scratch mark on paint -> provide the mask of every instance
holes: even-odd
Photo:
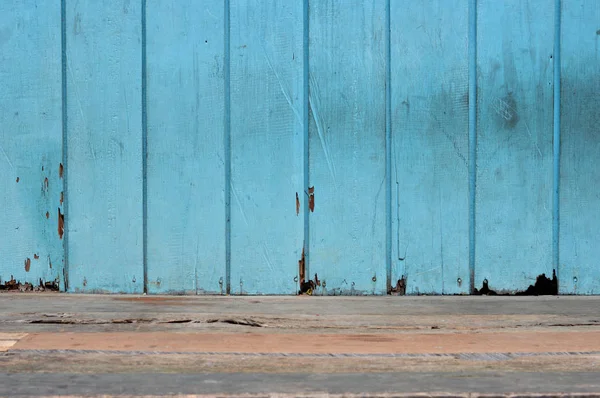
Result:
[[[465,157],[461,152],[455,139],[452,138],[447,131],[443,128],[442,127],[442,131],[445,136],[452,144],[455,151],[455,152],[463,162],[464,163],[466,167],[468,167],[468,163],[466,158]]]
[[[308,188],[309,205],[309,210],[312,212],[314,212],[315,204],[315,196],[314,192],[315,192],[314,186]]]
[[[61,192],[60,195],[60,204],[62,205],[64,201],[64,192]]]
[[[48,262],[48,265],[51,270],[52,268],[52,264],[51,259],[49,254],[47,258]]]
[[[269,252],[265,242],[262,242],[263,253],[262,254],[263,258],[265,261],[268,267],[271,274],[272,276],[274,273],[274,269],[273,264],[269,255]]]
[[[238,195],[233,183],[233,179],[232,179],[230,184],[231,190],[234,196],[239,209],[243,219],[246,226],[249,226],[249,224],[241,202]]]
[[[60,163],[59,166],[59,178],[63,178],[64,168],[62,163]]]
[[[504,119],[508,121],[512,119],[514,115],[513,111],[510,106],[507,102],[499,98],[495,98],[492,102],[492,108],[494,109],[495,113],[502,117]]]
[[[205,12],[213,18],[213,19],[218,20],[219,20],[219,18],[211,12],[209,8],[205,8]]]
[[[283,83],[279,75],[273,66],[267,52],[265,47],[262,45],[263,52],[268,65],[274,74],[278,82],[281,91],[284,96],[290,107],[293,111],[298,121],[302,124],[302,118],[299,112],[293,104],[291,99],[289,95],[283,85]]]
[[[526,121],[524,121],[524,125],[529,136],[531,141],[535,147],[541,159],[543,157],[542,153],[537,143],[534,139],[531,132],[529,127]]]
[[[49,212],[46,212],[46,217],[48,220],[50,215]]]
[[[448,132],[445,127],[445,123],[444,123],[433,113],[431,116],[437,124],[437,126],[444,135],[449,142],[453,145],[454,150],[458,157],[462,160],[466,167],[468,167],[468,163],[466,157],[462,154],[457,142]]]
[[[415,273],[414,276],[417,276],[422,275],[436,271],[439,271],[439,267],[435,266],[437,267],[432,267],[428,269],[422,271],[418,273]]]
[[[30,258],[26,258],[24,262],[24,267],[26,272],[29,272],[30,270],[31,263],[31,259]]]
[[[20,179],[18,176],[16,179],[16,183],[19,183]]]
[[[319,109],[320,108],[318,90],[318,85],[315,79],[311,75],[310,84],[309,105],[313,115],[319,138],[327,163],[328,167],[334,183],[334,187],[337,187],[335,168],[328,150],[326,142],[324,135],[323,124],[320,116]]]
[[[514,119],[516,114],[517,114],[517,110],[506,101],[496,97],[492,103],[492,107],[493,107],[496,113],[506,120],[510,121]],[[541,150],[538,144],[534,139],[530,129],[527,122],[524,120],[523,122],[527,133],[532,143],[536,149],[540,157],[543,158]]]
[[[2,152],[11,169],[14,170],[14,167],[10,159],[2,146],[0,144],[0,149]],[[18,183],[18,179],[17,177],[17,181]]]
[[[298,192],[296,192],[296,211],[298,217],[300,210],[300,202]]]

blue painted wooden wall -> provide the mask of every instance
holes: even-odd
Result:
[[[303,279],[319,280],[313,294],[385,294],[404,279],[407,294],[467,294],[486,280],[496,292],[524,291],[541,274],[558,274],[560,294],[600,294],[600,169],[596,164],[600,154],[600,2],[593,0],[429,0],[418,2],[399,0],[155,0],[63,1],[16,0],[0,5],[0,287],[12,280],[32,283],[57,280],[62,291],[87,292],[218,294],[296,294]]]

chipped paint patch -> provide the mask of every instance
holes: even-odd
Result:
[[[0,279],[0,291],[8,291],[31,292],[55,291],[59,291],[59,282],[60,282],[58,278],[52,281],[44,281],[40,278],[37,286],[29,282],[20,282],[14,279],[14,276],[11,275],[11,279],[3,283]]]
[[[553,273],[552,279],[548,278],[544,273],[538,276],[534,285],[530,285],[525,291],[518,291],[514,292],[506,291],[498,291],[490,289],[488,280],[484,278],[483,284],[481,289],[475,289],[473,295],[505,295],[528,296],[553,295],[558,295],[558,282],[555,269]]]
[[[397,295],[402,296],[406,294],[406,284],[407,280],[406,276],[402,276],[402,278],[398,280],[396,286],[391,288],[391,290],[390,294],[393,295]]]
[[[58,208],[58,234],[60,239],[64,238],[63,237],[64,231],[64,216],[61,212],[60,208]]]
[[[315,190],[314,186],[308,188],[309,207],[309,208],[311,212],[314,212],[315,204],[315,193],[314,195]]]

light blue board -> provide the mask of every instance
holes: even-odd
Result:
[[[420,3],[407,3],[391,2],[391,17],[392,149],[392,287],[403,276],[407,277],[406,294],[430,293],[439,294],[469,293],[468,234],[468,36],[468,2],[461,0],[428,0]]]
[[[562,2],[561,73],[561,131],[560,236],[560,253],[559,286],[561,294],[600,294],[600,189],[600,90],[600,2],[593,0],[571,0]]]
[[[478,1],[477,64],[478,79],[477,118],[477,164],[475,288],[481,288],[484,279],[488,279],[490,289],[501,291],[520,291],[535,283],[537,275],[543,274],[552,278],[552,195],[553,67],[554,13],[547,0],[513,0],[502,2],[494,0]]]
[[[341,2],[330,0],[310,1],[309,15],[310,93],[309,172],[310,186],[314,186],[314,212],[310,213],[309,277],[317,274],[322,284],[316,294],[386,294],[385,169],[385,95],[386,73],[385,38],[386,5],[384,0],[368,2],[356,0]]]
[[[74,291],[101,291],[134,293],[143,291],[142,175],[141,48],[141,2],[125,0],[96,1],[92,0],[68,0],[66,11],[67,51],[68,172],[67,177],[68,200],[66,213],[69,244],[68,252],[69,290]]]
[[[231,0],[231,196],[231,294],[295,294],[298,288],[294,279],[298,274],[298,261],[301,257],[303,241],[303,212],[296,213],[296,192],[304,207],[306,203],[303,193],[303,123],[302,119],[303,99],[303,44],[302,2],[282,0]]]
[[[12,276],[18,282],[38,285],[40,281],[53,281],[60,278],[60,287],[64,290],[63,266],[64,254],[62,241],[58,230],[59,208],[62,214],[61,194],[64,184],[59,175],[62,154],[61,67],[61,30],[60,3],[54,2],[30,1],[21,0],[0,3],[0,147],[0,234],[0,285],[10,281]]]
[[[148,289],[149,293],[224,293],[225,276],[224,131],[224,8],[222,3],[213,1],[175,0],[148,1],[146,14],[147,26],[147,85],[148,153],[147,191]]]

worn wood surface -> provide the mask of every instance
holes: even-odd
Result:
[[[389,0],[337,2],[330,0],[129,1],[63,0],[52,5],[33,0],[20,0],[0,5],[0,215],[0,289],[57,281],[59,288],[73,292],[223,294],[297,294],[303,278],[317,281],[312,294],[384,294],[404,277],[406,294],[464,294],[488,281],[488,288],[499,293],[525,291],[542,274],[549,278],[556,271],[561,294],[597,294],[600,279],[597,266],[600,217],[597,181],[599,80],[600,4],[594,0],[563,1],[559,20],[555,1],[427,0],[417,5]]]

